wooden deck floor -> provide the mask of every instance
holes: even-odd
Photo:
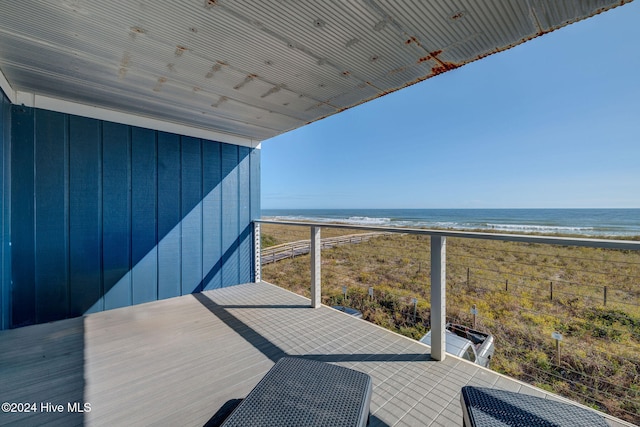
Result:
[[[308,300],[269,284],[262,283],[243,285],[94,314],[84,317],[0,332],[0,401],[35,404],[37,411],[23,414],[0,412],[0,425],[128,425],[215,425],[224,413],[247,394],[279,358],[286,355],[300,356],[338,364],[368,373],[373,379],[371,426],[429,425],[440,426],[461,426],[462,422],[459,393],[463,385],[489,386],[556,399],[542,391],[453,357],[441,362],[431,360],[427,346],[326,307],[310,309]],[[86,404],[90,404],[90,411],[71,411]],[[629,425],[609,418],[610,425]]]

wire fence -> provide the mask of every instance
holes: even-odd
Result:
[[[491,363],[492,369],[578,401],[634,423],[640,423],[640,286],[640,252],[635,251],[454,238],[447,238],[446,305],[447,321],[466,325],[494,335],[496,352]],[[375,236],[357,243],[337,246],[322,250],[322,298],[325,305],[353,307],[363,313],[363,318],[418,340],[430,330],[430,236],[398,233]],[[263,266],[263,279],[302,294],[309,295],[309,254]],[[263,227],[263,234],[278,234],[277,226]],[[340,233],[355,234],[363,231],[344,229]],[[562,336],[560,343],[552,338],[552,332]]]

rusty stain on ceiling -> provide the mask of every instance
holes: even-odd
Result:
[[[342,2],[195,0],[186,3],[162,0],[149,7],[147,0],[134,0],[117,4],[96,0],[59,0],[47,2],[5,2],[0,17],[0,68],[13,90],[120,111],[255,140],[264,140],[446,72],[625,3],[626,0],[565,0],[561,2],[537,0],[502,0],[442,2],[435,0],[358,0]]]

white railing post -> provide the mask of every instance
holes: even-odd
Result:
[[[445,341],[446,299],[446,236],[430,236],[431,244],[431,312],[430,316],[431,322],[431,358],[435,360],[445,360]]]
[[[311,229],[311,246],[310,250],[311,266],[311,307],[315,308],[319,308],[321,304],[321,231],[320,227],[312,226]]]
[[[254,282],[258,284],[261,280],[261,241],[260,224],[256,222],[253,222],[253,226],[254,252],[254,273],[255,271]]]

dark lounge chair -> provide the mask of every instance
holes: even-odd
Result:
[[[332,364],[300,358],[285,357],[279,360],[223,423],[224,427],[241,426],[269,426],[278,427],[286,425],[305,426],[353,426],[364,427],[368,423],[372,384],[370,376],[361,372]]]
[[[465,427],[487,427],[546,426],[569,427],[580,426],[607,427],[608,425],[603,418],[593,411],[578,406],[533,396],[496,389],[468,386],[464,386],[461,391],[461,402]]]

